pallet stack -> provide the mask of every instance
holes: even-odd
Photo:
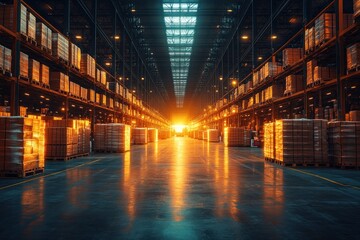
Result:
[[[335,122],[329,122],[329,155],[331,163],[337,166],[344,167],[360,167],[360,122],[354,122],[339,121]]]
[[[44,147],[43,134],[43,123],[41,120],[21,117],[0,117],[0,174],[3,176],[12,176],[23,177],[44,171],[44,166],[43,153]]]
[[[146,128],[133,128],[132,131],[132,140],[133,144],[137,145],[141,145],[149,143],[148,142],[148,129]]]
[[[242,127],[228,127],[224,129],[224,145],[227,147],[250,147],[251,143],[251,131]]]
[[[265,159],[274,160],[275,158],[275,123],[273,122],[268,123],[264,124],[264,155]]]
[[[40,63],[37,61],[33,59],[30,59],[29,62],[29,73],[30,80],[35,82],[40,83]]]
[[[348,71],[355,70],[359,67],[360,63],[360,43],[355,43],[347,48],[347,69]]]
[[[41,83],[42,83],[47,86],[51,85],[50,84],[50,72],[49,67],[43,64],[41,64],[40,79]]]
[[[336,76],[336,72],[334,67],[324,67],[316,66],[314,67],[313,78],[314,82],[320,81],[321,82],[330,80],[335,78]]]
[[[44,23],[39,22],[37,23],[36,24],[36,40],[39,45],[47,51],[50,52],[52,52],[52,30],[45,25]]]
[[[94,79],[95,79],[96,75],[96,64],[94,58],[93,58],[88,54],[81,54],[81,60],[80,69],[81,73]]]
[[[208,129],[207,132],[207,141],[210,142],[219,142],[219,131],[216,129]]]
[[[22,52],[20,52],[20,77],[27,79],[29,78],[29,60],[28,55]]]
[[[307,76],[306,80],[307,86],[308,86],[314,83],[314,69],[317,65],[317,61],[315,60],[311,60],[307,62],[307,67],[306,71],[307,73],[306,77]]]
[[[32,13],[28,12],[27,13],[27,36],[33,40],[37,39],[36,38],[36,18]]]
[[[290,75],[286,77],[286,85],[284,94],[288,94],[288,93],[292,94],[300,91],[304,89],[303,80],[303,76],[301,75]]]
[[[283,50],[282,54],[283,64],[283,68],[285,68],[293,65],[298,62],[302,59],[302,53],[303,49],[301,48],[287,48]]]
[[[79,47],[72,43],[70,43],[70,66],[78,70],[80,70],[81,66],[81,49]]]
[[[312,27],[310,28],[305,30],[305,41],[304,39],[305,45],[305,52],[308,53],[309,51],[313,51],[315,47],[315,32],[314,27]]]
[[[69,92],[69,77],[63,73],[61,72],[51,72],[50,77],[50,87],[55,90],[60,91],[67,93]]]
[[[0,24],[13,31],[15,31],[14,26],[14,12],[13,5],[0,5]],[[23,35],[27,35],[27,20],[28,22],[27,15],[27,8],[22,4],[21,3],[20,10],[20,31]]]
[[[69,42],[67,38],[61,34],[59,33],[53,33],[52,36],[52,51],[54,56],[68,63],[69,61]]]
[[[87,120],[78,120],[76,121],[77,127],[76,127],[78,138],[78,150],[77,154],[82,155],[84,154],[85,155],[90,153],[90,139],[91,133],[90,122]]]
[[[154,128],[148,128],[148,142],[158,142],[158,129]]]
[[[324,13],[320,15],[320,17],[315,20],[315,46],[319,46],[322,43],[330,39],[334,36],[335,36],[336,30],[336,18],[335,14],[331,13]]]
[[[96,124],[95,129],[94,136],[95,146],[94,150],[100,152],[125,152],[130,150],[130,126],[123,124],[112,123],[110,124]]]

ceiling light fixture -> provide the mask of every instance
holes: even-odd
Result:
[[[76,35],[75,38],[79,40],[83,39],[82,38],[82,36],[80,35]]]
[[[114,38],[115,40],[119,40],[120,38],[120,36],[119,35],[115,35]]]
[[[250,39],[249,38],[249,36],[248,35],[244,35],[240,37],[244,40]]]
[[[271,39],[277,39],[277,35],[273,35],[272,34]]]
[[[263,58],[264,57],[260,56],[259,55],[258,60],[262,60]]]

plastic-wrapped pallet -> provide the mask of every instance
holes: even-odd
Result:
[[[58,33],[53,33],[52,36],[52,49],[53,55],[67,62],[69,62],[69,43],[68,39],[63,36],[62,34]]]
[[[24,177],[30,171],[34,172],[39,170],[43,170],[44,164],[42,159],[41,159],[43,147],[43,141],[41,141],[43,134],[41,127],[42,121],[38,119],[34,119],[21,117],[0,117],[0,172],[5,175],[8,174],[13,174],[20,177]]]
[[[88,54],[81,54],[81,62],[80,69],[81,73],[82,73],[92,78],[95,78],[96,76],[96,64],[94,58],[93,58]]]
[[[286,77],[286,84],[285,93],[295,93],[300,91],[304,89],[303,80],[303,76],[301,75],[290,75]]]
[[[307,80],[306,78],[307,85],[309,85],[313,83],[314,81],[314,69],[317,64],[317,61],[316,60],[312,60],[307,62],[307,70],[306,68],[307,74]]]
[[[88,98],[90,102],[95,102],[95,91],[93,89],[89,89],[88,94]]]
[[[340,121],[336,122],[329,122],[329,156],[332,164],[343,167],[360,167],[360,122],[353,122]]]
[[[148,142],[157,142],[158,140],[158,129],[154,128],[148,128]]]
[[[11,72],[11,68],[12,56],[12,50],[8,48],[4,47],[4,60],[3,67],[5,71]]]
[[[70,56],[70,62],[71,66],[79,70],[80,70],[81,66],[81,49],[77,46],[75,44],[71,43],[70,46],[70,51],[71,49]]]
[[[94,150],[97,151],[105,151],[106,138],[105,134],[106,130],[106,124],[96,124],[94,128]]]
[[[40,63],[37,61],[33,59],[31,59],[29,60],[30,80],[38,82],[40,82]]]
[[[265,159],[271,159],[271,160],[275,159],[275,131],[274,133],[275,127],[275,123],[271,122],[272,123],[265,123],[264,126],[264,155]]]
[[[143,144],[147,144],[148,142],[148,129],[146,128],[133,128],[132,131],[132,139],[133,143],[139,145]]]
[[[29,60],[28,55],[22,52],[20,52],[20,76],[25,78],[29,78]]]
[[[350,70],[358,68],[360,64],[360,43],[355,43],[347,48],[347,70]]]
[[[242,127],[228,127],[224,129],[224,145],[228,147],[250,147],[251,143],[251,131]]]
[[[219,142],[219,131],[216,129],[208,129],[207,132],[207,141],[210,142]]]
[[[335,14],[331,13],[322,13],[315,21],[315,46],[318,46],[322,43],[330,39],[334,36],[335,36],[336,28],[336,18]]]
[[[52,51],[52,30],[45,25],[44,23],[39,22],[37,23],[36,24],[36,40],[40,46],[44,47],[45,48],[49,51]]]
[[[130,150],[130,127],[129,125],[121,124],[107,124],[106,127],[106,150],[110,151],[119,152],[125,152]]]
[[[313,78],[314,82],[319,81],[327,81],[335,78],[336,76],[335,68],[331,67],[325,67],[315,66],[314,71],[314,73]]]
[[[50,82],[50,74],[49,67],[43,64],[41,64],[41,72],[40,74],[41,82],[46,85],[49,86]]]
[[[283,66],[284,68],[290,66],[291,66],[298,62],[302,59],[302,53],[303,49],[301,48],[287,48],[282,51]]]
[[[32,13],[28,12],[27,13],[27,36],[34,40],[36,39],[36,18]]]
[[[59,72],[51,72],[50,77],[50,84],[51,88],[58,91],[69,92],[69,77],[63,73]]]
[[[315,32],[314,27],[312,27],[310,28],[305,30],[305,50],[306,52],[314,49],[315,45]]]

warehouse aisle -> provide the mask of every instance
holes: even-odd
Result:
[[[132,146],[132,151],[124,154],[100,154],[67,162],[52,162],[47,165],[47,171],[43,177],[37,177],[24,180],[0,179],[0,233],[1,239],[257,239],[312,239],[359,239],[360,207],[360,181],[358,171],[352,171],[333,169],[316,169],[312,168],[286,169],[272,164],[264,163],[259,149],[239,148],[224,148],[221,143],[209,143],[188,138],[179,137],[141,146]]]

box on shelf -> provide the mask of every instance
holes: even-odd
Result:
[[[133,144],[139,145],[143,144],[147,144],[148,142],[148,129],[146,128],[133,128],[131,132],[132,136],[131,136]]]
[[[306,68],[307,76],[306,81],[307,85],[309,85],[313,83],[314,81],[314,68],[316,67],[317,63],[317,61],[315,60],[311,60],[307,62],[307,70]]]
[[[52,52],[52,30],[45,25],[45,24],[41,22],[37,22],[36,25],[36,40],[39,45],[44,48],[48,51]]]
[[[360,110],[353,110],[349,112],[349,121],[360,121]]]
[[[335,36],[336,32],[336,15],[333,13],[322,13],[315,21],[315,46],[319,46],[319,45]]]
[[[61,72],[51,72],[50,77],[50,85],[51,89],[68,93],[69,91],[69,76]]]
[[[354,122],[338,121],[333,122],[329,122],[329,155],[331,163],[337,166],[344,167],[360,167],[360,122],[358,121]]]
[[[28,79],[29,77],[29,60],[28,55],[22,52],[20,52],[20,76],[25,78]]]
[[[293,65],[298,62],[302,59],[302,53],[303,49],[301,48],[285,48],[282,53],[283,64],[283,68],[285,68]]]
[[[207,132],[207,141],[210,142],[219,142],[219,131],[216,129],[208,129]]]
[[[81,66],[81,56],[82,58],[81,49],[79,47],[72,43],[70,45],[70,65],[76,69],[80,70]]]
[[[305,30],[305,41],[304,39],[305,47],[305,52],[312,51],[314,50],[315,44],[315,32],[314,27],[312,27],[310,28]]]
[[[88,54],[81,54],[81,62],[80,69],[81,73],[82,73],[94,79],[95,79],[96,75],[96,64],[94,58],[92,57]]]
[[[301,75],[290,75],[286,77],[286,85],[284,94],[285,93],[295,93],[300,91],[304,89],[303,80],[303,76]]]
[[[41,64],[41,68],[40,77],[41,83],[42,83],[48,86],[50,85],[50,72],[49,67],[43,64]]]
[[[69,42],[67,38],[61,34],[59,33],[52,33],[52,51],[54,56],[67,62],[69,62]]]
[[[282,67],[280,63],[276,62],[267,62],[260,70],[260,81],[263,81],[267,79],[267,78],[274,77],[280,73],[281,73],[282,69]]]
[[[93,89],[89,89],[88,93],[88,97],[89,101],[94,103],[95,101],[95,91]]]
[[[3,70],[10,72],[11,72],[11,68],[12,64],[11,66],[12,58],[12,50],[8,48],[4,47],[3,50]]]
[[[264,155],[265,159],[269,159],[274,160],[275,158],[275,123],[273,122],[269,122],[271,123],[265,123],[263,128],[264,130]]]
[[[335,78],[336,76],[335,68],[333,67],[325,67],[315,66],[314,71],[314,73],[313,78],[314,82],[321,81],[327,81]]]
[[[37,82],[40,82],[40,63],[37,61],[33,59],[30,59],[29,62],[29,70],[30,80]]]
[[[348,47],[346,52],[347,56],[347,70],[355,70],[359,67],[360,63],[360,43],[356,43]]]
[[[36,39],[36,18],[32,13],[28,12],[27,13],[27,36],[34,40]]]

